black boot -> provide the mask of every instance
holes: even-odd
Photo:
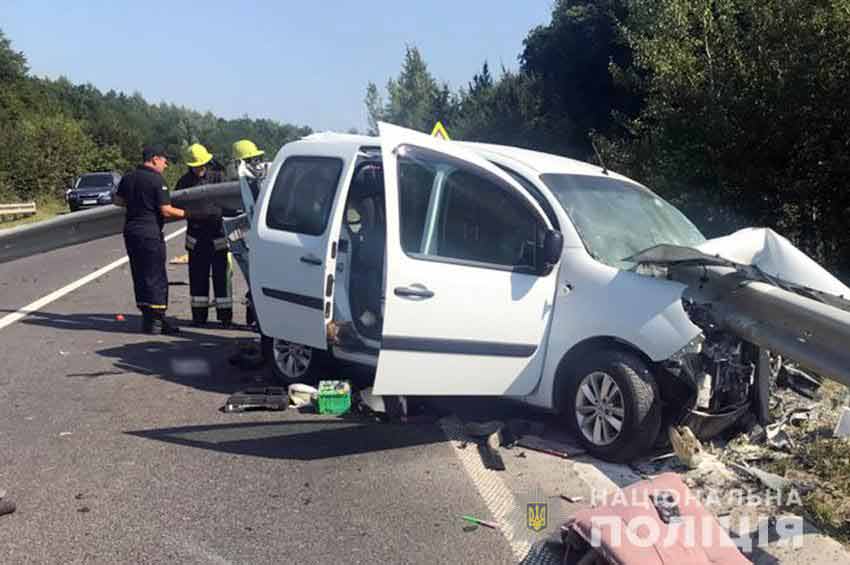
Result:
[[[233,316],[233,312],[232,308],[221,308],[217,310],[217,317],[218,321],[222,324],[222,327],[226,329],[232,327]]]
[[[193,325],[197,327],[202,327],[207,323],[208,317],[208,307],[192,307],[192,313]]]
[[[153,311],[153,322],[152,333],[156,335],[180,335],[180,329],[166,320],[164,311]]]
[[[148,307],[141,307],[142,317],[142,326],[141,328],[143,333],[150,334],[155,333],[153,332],[154,326],[154,316],[152,310]]]

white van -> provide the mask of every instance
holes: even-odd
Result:
[[[596,166],[557,156],[510,147],[446,141],[392,125],[380,124],[379,138],[328,133],[316,134],[284,146],[275,158],[258,201],[249,240],[251,289],[259,323],[277,374],[289,383],[313,377],[321,360],[338,359],[376,367],[374,393],[380,395],[443,395],[506,396],[562,414],[592,454],[611,460],[630,460],[657,440],[663,420],[687,423],[702,436],[726,428],[751,408],[755,386],[753,350],[727,335],[714,336],[691,321],[682,298],[686,285],[640,272],[627,258],[661,243],[693,248],[706,241],[698,229],[677,209],[636,182]]]

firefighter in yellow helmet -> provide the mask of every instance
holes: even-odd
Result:
[[[186,248],[189,254],[189,270],[192,317],[194,326],[202,326],[207,323],[210,304],[209,289],[210,270],[212,271],[213,287],[218,321],[226,328],[232,326],[233,316],[232,285],[232,271],[227,239],[224,232],[221,211],[217,211],[201,219],[187,221]],[[212,154],[203,145],[195,143],[185,150],[184,163],[190,169],[177,181],[176,190],[194,187],[200,185],[224,182],[222,168],[214,159]]]

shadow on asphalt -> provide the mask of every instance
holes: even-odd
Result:
[[[318,416],[311,420],[284,421],[273,423],[241,423],[221,425],[196,426],[124,432],[129,435],[181,445],[233,454],[279,459],[290,459],[308,461],[442,443],[448,440],[441,428],[436,424],[421,425],[380,424],[356,417],[336,419]]]
[[[232,393],[247,387],[273,383],[270,371],[264,367],[248,371],[230,364],[228,359],[238,352],[239,343],[251,341],[255,334],[248,333],[238,336],[216,334],[215,324],[211,324],[209,330],[202,332],[189,327],[181,327],[181,335],[174,337],[153,337],[141,342],[136,341],[117,346],[95,349],[94,353],[112,360],[115,368],[120,372],[132,372],[154,377],[201,390],[220,393]],[[114,314],[82,314],[62,315],[36,311],[20,323],[49,327],[60,330],[87,331],[131,334],[140,337],[147,337],[139,333],[141,318],[137,315],[125,315],[125,321],[117,321]],[[94,373],[74,373],[66,377],[96,378],[116,374],[111,371],[102,371]]]

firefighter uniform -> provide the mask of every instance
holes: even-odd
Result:
[[[170,333],[176,329],[165,323],[164,317],[168,304],[168,285],[166,269],[166,249],[163,233],[164,220],[159,207],[170,203],[170,194],[161,173],[147,166],[141,165],[136,169],[124,176],[115,191],[126,203],[126,218],[123,234],[129,260],[136,302],[143,316],[143,330],[149,333]]]
[[[210,272],[212,272],[213,288],[218,321],[227,328],[232,324],[233,316],[232,287],[232,261],[222,222],[222,216],[217,214],[202,219],[188,220],[185,246],[189,256],[189,279],[193,322],[198,326],[207,323],[210,304],[209,287]],[[203,146],[196,144],[188,148],[186,163],[191,169],[179,179],[175,188],[177,190],[224,181],[221,174],[209,166],[212,156]],[[201,167],[205,169],[201,176],[197,172]]]

